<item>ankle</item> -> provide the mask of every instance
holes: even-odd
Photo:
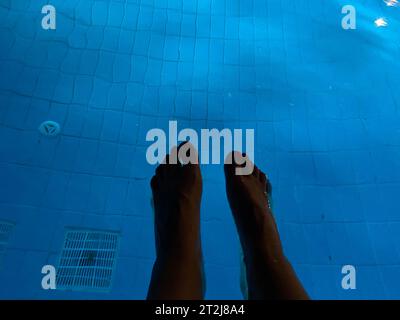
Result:
[[[242,230],[241,237],[244,253],[250,259],[255,259],[261,257],[265,260],[272,261],[276,260],[281,261],[285,259],[277,227],[271,212],[264,209],[264,211],[255,213],[253,216],[257,216],[255,219],[246,230]]]

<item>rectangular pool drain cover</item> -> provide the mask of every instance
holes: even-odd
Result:
[[[111,287],[112,279],[117,253],[119,238],[119,234],[115,232],[94,231],[82,230],[68,230],[65,236],[64,247],[60,257],[60,261],[57,270],[57,289],[85,290],[109,290]]]

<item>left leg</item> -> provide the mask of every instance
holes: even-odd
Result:
[[[199,164],[170,164],[171,155],[176,159],[179,149],[175,148],[162,164],[157,168],[156,173],[151,182],[154,203],[156,250],[157,257],[154,265],[148,293],[148,299],[165,299],[169,300],[188,299],[202,299],[204,295],[203,280],[203,267],[200,237],[200,205],[202,190],[202,180]],[[193,146],[189,145],[190,152],[197,152]]]

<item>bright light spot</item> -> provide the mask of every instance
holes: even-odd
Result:
[[[399,1],[397,0],[384,0],[384,2],[385,2],[387,6],[394,6],[392,7],[396,6],[399,6]]]
[[[374,21],[374,22],[377,27],[386,27],[388,24],[385,18],[379,18]]]

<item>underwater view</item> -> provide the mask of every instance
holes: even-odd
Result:
[[[247,155],[251,166],[248,174],[264,179],[267,210],[272,213],[285,255],[310,299],[400,299],[400,0],[322,0],[0,0],[0,299],[147,299],[155,261],[170,241],[158,234],[157,216],[169,205],[162,205],[162,197],[174,188],[167,185],[163,192],[157,194],[153,176],[160,175],[159,164],[179,143],[189,140],[198,152],[201,196],[199,221],[201,233],[202,279],[205,299],[247,299],[247,288],[243,255],[246,249],[233,202],[243,200],[247,194],[229,189],[225,159],[228,153],[235,150]],[[183,183],[181,193],[192,195],[200,190]],[[179,232],[195,233],[192,222],[187,222]],[[174,246],[189,246],[189,240],[177,241]]]

